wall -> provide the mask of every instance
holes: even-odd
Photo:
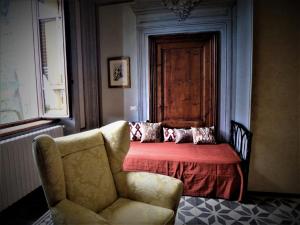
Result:
[[[138,117],[137,112],[137,93],[138,95],[137,81],[136,36],[136,18],[129,4],[120,4],[116,5],[104,6],[99,7],[99,19],[100,53],[102,88],[102,113],[103,125],[119,119],[123,119],[131,121],[136,121]],[[108,88],[107,58],[112,57],[116,57],[119,56],[130,56],[131,82],[131,88]]]
[[[100,6],[98,11],[99,15],[100,51],[101,74],[102,84],[102,111],[104,124],[118,119],[139,120],[149,119],[149,108],[148,101],[149,97],[148,84],[148,70],[147,35],[155,35],[169,33],[175,33],[213,31],[219,31],[221,34],[220,44],[222,49],[220,52],[222,60],[220,64],[220,77],[219,128],[222,138],[229,137],[230,120],[235,119],[249,127],[250,121],[251,81],[252,52],[250,51],[252,46],[252,0],[238,0],[237,8],[234,1],[227,1],[223,4],[217,1],[202,5],[193,10],[189,18],[185,22],[178,23],[177,18],[174,13],[162,6],[160,1],[150,0],[146,1],[140,0],[133,3],[133,14],[130,4],[117,4]],[[129,89],[114,89],[108,88],[107,73],[107,57],[129,55],[131,56],[132,80],[132,87]],[[237,33],[236,46],[241,46],[244,48],[233,49],[232,40]],[[235,19],[234,14],[236,8],[237,12],[237,32],[236,31],[233,22]],[[130,111],[131,106],[138,106],[138,113],[136,110]],[[136,56],[137,58],[138,68],[136,73]],[[236,61],[232,62],[235,53]],[[140,48],[136,49],[137,44],[140,44]],[[125,48],[131,46],[129,50]]]
[[[254,3],[254,56],[253,79],[253,90],[252,115],[251,124],[254,135],[253,140],[250,177],[249,184],[250,190],[271,192],[300,193],[300,101],[300,22],[300,6],[299,1],[280,1],[266,0],[262,1],[256,0]]]
[[[150,93],[149,86],[149,64],[148,37],[151,35],[162,35],[180,33],[215,32],[219,32],[219,41],[218,50],[219,54],[218,71],[218,95],[217,118],[218,124],[217,135],[219,140],[228,140],[230,132],[230,120],[234,118],[233,114],[234,109],[235,93],[231,90],[235,89],[235,78],[236,74],[233,68],[238,65],[232,62],[235,60],[233,54],[236,50],[233,45],[234,36],[236,36],[236,32],[234,32],[235,10],[235,2],[231,1],[222,3],[215,1],[210,1],[206,3],[200,4],[192,10],[190,16],[185,20],[179,22],[177,16],[170,10],[162,6],[161,1],[147,1],[152,4],[145,4],[143,0],[136,0],[136,4],[133,6],[137,16],[138,58],[139,88],[139,119],[143,120],[149,119],[150,114],[149,97]],[[249,97],[244,102],[250,101]],[[248,59],[246,55],[243,59]]]

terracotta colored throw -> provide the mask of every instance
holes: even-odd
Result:
[[[217,198],[221,198],[233,200],[241,200],[243,192],[243,176],[240,165],[241,161],[239,157],[229,144],[203,145],[195,145],[191,143],[175,144],[174,142],[164,143],[149,143],[131,142],[130,149],[124,161],[123,168],[124,171],[144,171],[162,174],[178,178],[182,180],[184,184],[184,195]]]

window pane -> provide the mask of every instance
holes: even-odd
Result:
[[[61,2],[57,0],[38,0],[38,5],[39,17],[40,19],[45,18],[51,18],[55,17],[59,15],[61,11],[60,6],[61,6]]]
[[[62,19],[58,17],[54,19],[42,20],[40,22],[41,55],[42,69],[43,74],[42,79],[44,95],[44,108],[45,116],[67,116],[68,112],[67,108],[66,81],[64,48]]]
[[[10,0],[1,5],[0,18],[0,124],[3,124],[38,117],[38,107],[36,86],[35,65],[34,54],[33,23],[32,16],[31,1]]]

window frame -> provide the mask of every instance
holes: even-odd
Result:
[[[34,37],[35,52],[36,78],[36,82],[38,101],[38,114],[40,119],[49,119],[70,118],[70,107],[69,100],[68,81],[67,60],[66,53],[67,55],[66,44],[66,36],[65,32],[66,30],[65,25],[64,4],[64,0],[57,0],[59,13],[56,17],[52,17],[46,16],[44,17],[39,15],[39,10],[38,8],[39,0],[32,0],[32,13],[33,13],[32,17],[35,24],[33,25]],[[40,25],[40,21],[48,21],[57,20],[57,18],[62,18],[62,38],[63,44],[62,44],[64,51],[63,50],[64,66],[64,81],[66,101],[66,115],[58,115],[56,116],[52,115],[48,115],[45,111],[45,97],[43,85],[43,76],[42,61],[41,48]]]
[[[64,11],[64,0],[57,0],[58,4],[58,15],[54,17],[40,17],[38,9],[39,0],[30,0],[31,7],[32,29],[33,33],[34,59],[35,83],[37,99],[37,108],[38,116],[36,117],[6,123],[0,124],[0,129],[4,129],[16,126],[33,123],[42,120],[46,120],[59,121],[57,119],[70,118],[70,110],[68,78],[67,61],[66,36],[65,18]],[[47,114],[45,111],[45,106],[44,93],[42,84],[43,80],[42,67],[40,29],[40,21],[57,20],[57,18],[61,18],[62,22],[62,40],[64,64],[63,66],[64,74],[64,81],[66,101],[66,115],[58,115],[56,116]]]

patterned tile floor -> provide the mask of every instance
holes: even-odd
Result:
[[[189,224],[224,224],[228,225],[235,224],[233,225],[244,224],[300,224],[300,199],[282,198],[254,197],[251,198],[248,203],[241,203],[233,201],[229,201],[221,199],[208,199],[204,198],[182,197],[176,219],[176,225]]]
[[[178,210],[175,223],[177,225],[184,225],[182,224],[193,225],[210,224],[215,225],[224,224],[228,225],[251,224],[267,225],[272,224],[300,224],[300,198],[281,198],[259,197],[253,197],[246,203],[242,203],[220,199],[211,199],[183,196],[181,199]],[[42,216],[39,220],[34,223],[34,225],[52,225],[51,217],[48,210],[48,212]]]

